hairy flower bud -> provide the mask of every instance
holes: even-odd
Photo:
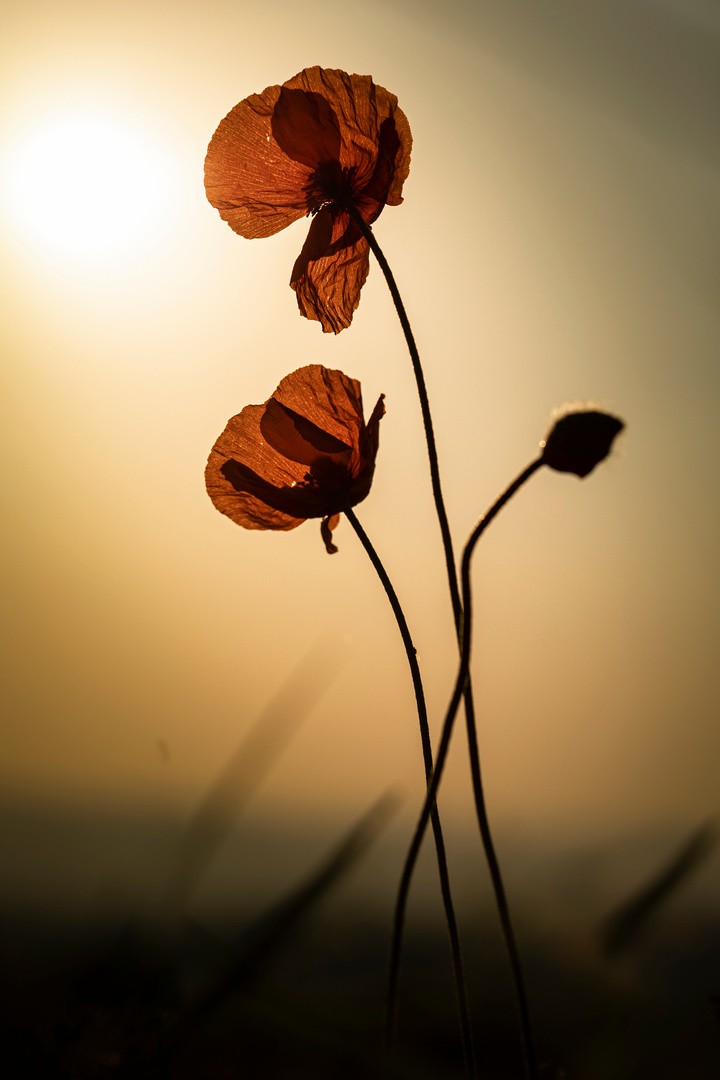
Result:
[[[579,410],[567,413],[559,419],[541,444],[543,462],[556,471],[571,472],[582,478],[588,475],[594,467],[608,456],[614,439],[625,426],[621,420],[605,412],[594,410]]]

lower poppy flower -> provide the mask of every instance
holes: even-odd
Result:
[[[384,413],[384,394],[379,398],[367,425],[364,420],[360,383],[341,372],[310,364],[285,377],[265,405],[250,405],[232,417],[210,453],[205,473],[206,489],[216,508],[244,528],[287,531],[295,528],[309,518],[321,518],[321,534],[329,554],[337,550],[331,539],[344,506],[355,506],[367,496],[371,486],[379,440],[379,422]]]

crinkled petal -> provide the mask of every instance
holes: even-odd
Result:
[[[306,470],[304,466],[284,458],[265,442],[260,433],[260,425],[265,406],[246,406],[239,415],[232,417],[211,451],[205,471],[206,489],[216,508],[238,524],[249,529],[289,530],[298,526],[306,518],[301,507],[287,497],[305,478]],[[271,505],[266,500],[273,492],[286,491],[285,505]],[[227,467],[230,460],[236,465]]]
[[[272,134],[272,115],[281,92],[281,86],[270,86],[259,95],[252,95],[235,106],[219,125],[209,145],[205,162],[205,185],[207,198],[233,230],[246,238],[254,239],[273,235],[307,213],[307,199],[304,189],[312,169],[285,154]]]
[[[283,84],[286,88],[303,90],[325,96],[338,120],[342,141],[340,162],[343,167],[355,167],[357,185],[362,188],[370,182],[376,167],[381,128],[385,119],[392,118],[399,142],[395,158],[392,178],[385,201],[392,205],[400,204],[403,184],[409,172],[412,139],[408,122],[398,105],[396,96],[374,83],[371,77],[315,66],[304,70]]]
[[[295,161],[313,170],[323,163],[339,161],[341,144],[340,126],[334,111],[326,97],[318,93],[282,86],[272,117],[272,134],[282,151]]]
[[[319,209],[290,279],[302,315],[320,322],[324,332],[338,332],[350,325],[369,267],[368,246],[342,208],[342,196],[334,194],[333,183],[350,184],[359,210],[368,225],[376,220],[385,204],[399,205],[409,169],[412,140],[409,125],[394,96],[367,77],[317,66],[305,69],[281,86],[272,86],[243,100],[222,120],[208,148],[205,166],[205,182],[208,199],[236,232],[250,239],[273,235],[307,213]],[[320,166],[330,165],[330,179],[326,179]]]
[[[360,383],[338,371],[311,364],[288,375],[278,386],[272,398],[262,406],[248,406],[230,420],[211,452],[205,473],[207,490],[216,508],[238,524],[250,529],[290,530],[311,517],[328,518],[326,543],[331,544],[332,519],[345,505],[359,502],[369,493],[378,442],[378,423],[385,410],[381,395],[367,427],[364,423]]]
[[[326,96],[339,122],[342,139],[340,162],[343,168],[353,170],[352,184],[358,209],[369,224],[376,220],[385,204],[398,205],[402,200],[402,188],[409,171],[412,140],[408,121],[397,105],[397,98],[381,87],[375,85],[369,76],[350,75],[342,71],[313,67],[305,70],[283,85]],[[359,303],[360,293],[369,271],[369,246],[347,214],[323,209],[316,215],[304,246],[291,274],[291,287],[295,290],[300,313],[307,318],[320,322],[324,332],[338,333],[349,326]],[[332,220],[332,237],[327,238]]]
[[[402,190],[409,173],[412,139],[409,123],[405,115],[399,107],[395,107],[392,112],[392,119],[399,144],[394,160],[394,165],[388,191],[385,197],[385,203],[392,206],[399,205],[403,201]],[[389,128],[386,134],[389,142],[392,135]]]
[[[313,259],[314,253],[321,249],[321,243],[327,235],[327,220],[330,212],[322,210],[314,218],[306,243],[293,269],[290,284],[296,293],[298,308],[304,317],[321,323],[323,331],[338,333],[351,324],[353,314],[359,304],[361,290],[369,271],[369,245],[361,235],[352,243],[347,242],[347,230],[344,226],[346,219],[343,214],[333,224],[333,234],[324,254]]]
[[[344,500],[349,484],[347,468],[334,466],[332,462],[323,461],[309,470],[302,482],[291,485],[276,486],[256,473],[249,466],[231,457],[225,461],[220,468],[221,474],[237,494],[243,498],[249,496],[282,515],[302,520],[312,517],[321,517],[335,510]]]
[[[274,399],[304,418],[357,453],[361,432],[364,426],[362,397],[360,383],[339,371],[315,364],[304,366],[284,378],[273,394]]]
[[[395,176],[395,162],[401,146],[395,123],[393,118],[386,118],[380,127],[377,159],[372,177],[358,198],[358,205],[363,213],[363,203],[377,203],[378,207],[376,211],[369,207],[371,216],[364,215],[369,222],[373,221],[379,214],[380,210],[385,203]]]
[[[326,255],[332,243],[335,230],[335,223],[332,213],[327,209],[321,209],[312,219],[308,233],[300,254],[294,265],[291,277],[291,283],[302,274],[309,263],[317,260]]]
[[[309,467],[329,458],[339,463],[347,462],[351,455],[351,448],[310,421],[273,397],[268,401],[260,426],[261,433],[268,444],[286,458]]]

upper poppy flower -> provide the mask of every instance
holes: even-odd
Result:
[[[411,139],[410,127],[393,94],[374,84],[371,77],[318,67],[307,68],[282,85],[272,86],[241,101],[220,123],[210,143],[205,162],[205,186],[208,199],[234,231],[249,239],[271,236],[305,215],[313,214],[309,233],[290,277],[300,311],[307,318],[320,321],[324,332],[337,332],[349,326],[369,269],[369,245],[346,209],[351,199],[368,225],[377,219],[385,204],[398,205],[409,170]]]
[[[285,377],[265,405],[249,405],[232,418],[210,453],[205,473],[207,491],[217,509],[247,529],[291,530],[310,517],[322,517],[321,533],[329,554],[336,551],[331,534],[345,505],[354,506],[369,494],[378,446],[380,420],[384,413],[383,394],[379,398],[367,426],[364,421],[360,383],[338,371],[311,364]]]

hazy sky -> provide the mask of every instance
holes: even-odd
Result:
[[[404,295],[426,369],[452,526],[458,547],[495,496],[532,458],[557,405],[592,400],[624,417],[628,429],[612,459],[586,480],[542,471],[495,523],[475,555],[477,634],[473,665],[488,793],[495,818],[528,834],[614,830],[662,821],[695,822],[718,812],[718,491],[718,288],[720,16],[713,0],[435,0],[431,2],[293,3],[25,0],[6,5],[0,58],[0,226],[3,244],[3,682],[2,785],[11,797],[185,809],[197,802],[277,689],[314,642],[324,640],[339,669],[257,796],[267,812],[352,817],[396,780],[418,801],[422,772],[410,679],[385,596],[349,526],[340,524],[337,556],[327,557],[314,521],[289,534],[247,533],[214,511],[202,485],[206,456],[230,415],[267,398],[284,375],[307,362],[336,367],[362,381],[366,410],[386,393],[375,484],[358,511],[400,594],[417,644],[436,731],[455,675],[453,637],[417,402],[407,353],[380,272],[373,266],[352,326],[335,338],[299,316],[288,278],[308,225],[301,221],[273,239],[250,242],[235,236],[204,199],[201,165],[213,129],[236,102],[315,63],[369,75],[398,96],[415,140],[403,206],[386,209],[374,227]],[[472,819],[460,731],[441,800],[456,821]]]

